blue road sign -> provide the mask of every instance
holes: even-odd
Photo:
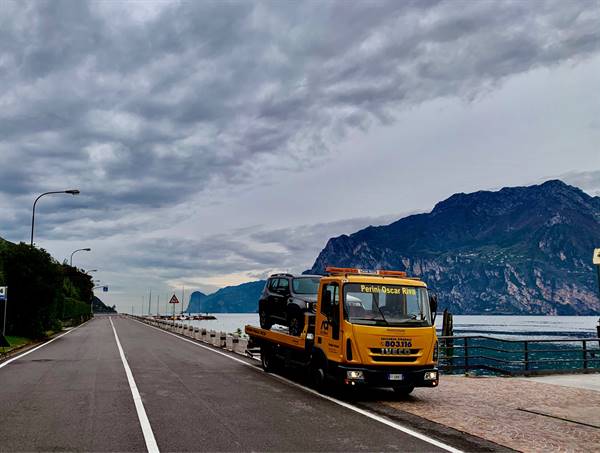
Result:
[[[7,291],[7,287],[3,286],[0,286],[0,301],[5,301],[6,299]]]

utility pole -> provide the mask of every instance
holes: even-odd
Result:
[[[184,307],[185,291],[185,288],[186,287],[182,286],[182,293],[181,306],[182,306],[181,310],[181,314],[183,315]]]
[[[598,248],[594,250],[593,260],[593,264],[596,266],[598,279],[599,293],[599,299],[600,297],[600,248]]]
[[[599,298],[600,300],[600,248],[596,248],[594,251],[593,258],[593,263],[596,267],[597,271],[598,282],[598,286],[599,290],[598,289]],[[598,324],[596,328],[597,332],[597,337],[600,338],[600,320],[599,318]]]
[[[151,314],[151,305],[152,293],[150,288],[149,297],[149,307],[148,316],[152,315]]]
[[[161,316],[160,315],[159,313],[160,309],[159,311],[160,298],[160,294],[158,294],[157,297],[157,317]]]

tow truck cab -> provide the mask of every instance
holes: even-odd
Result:
[[[437,300],[428,296],[426,284],[418,278],[408,278],[404,272],[394,271],[366,271],[350,268],[326,268],[329,275],[321,279],[314,322],[315,329],[311,366],[317,380],[332,377],[351,385],[364,384],[393,387],[408,394],[415,387],[434,387],[438,385],[437,355],[437,340],[434,322]]]

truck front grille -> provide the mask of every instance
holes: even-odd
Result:
[[[397,348],[370,348],[371,355],[372,354],[391,356],[402,356],[415,355],[420,353],[422,351],[419,349]]]
[[[402,362],[406,363],[415,362],[418,358],[419,357],[407,356],[398,356],[384,355],[381,355],[377,356],[371,356],[371,359],[376,362]]]

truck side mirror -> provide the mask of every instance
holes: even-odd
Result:
[[[436,318],[438,305],[438,300],[437,295],[433,294],[434,295],[430,295],[429,299],[430,309],[432,317],[432,323],[434,323]]]

